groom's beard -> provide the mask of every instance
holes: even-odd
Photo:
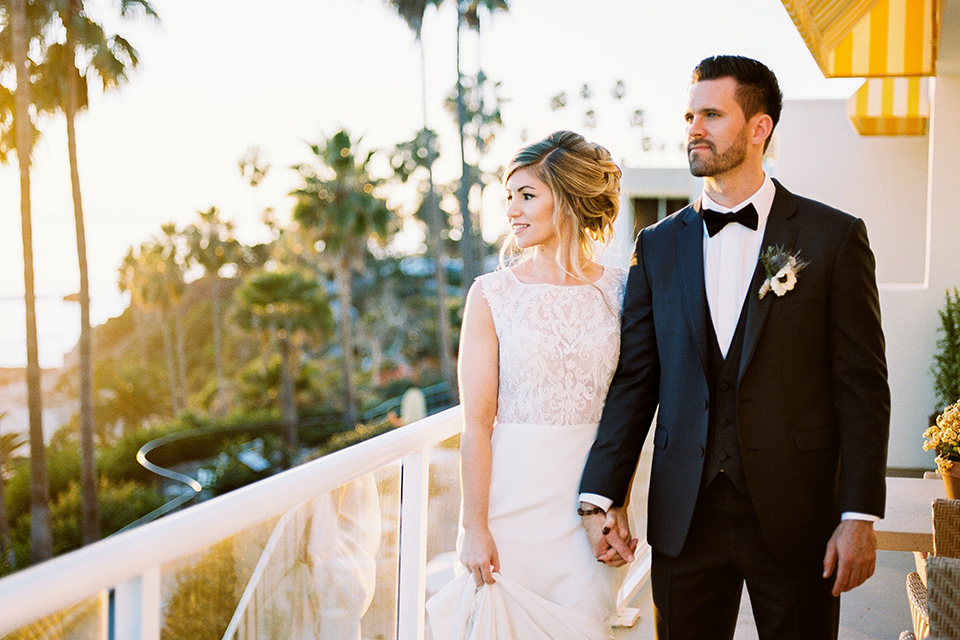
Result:
[[[691,175],[698,177],[710,177],[718,175],[740,166],[746,158],[747,152],[747,130],[744,126],[732,145],[722,153],[718,154],[714,143],[703,140],[692,141],[688,143],[688,159]],[[694,155],[691,151],[692,145],[707,145],[711,153],[705,157],[702,148],[698,155]]]

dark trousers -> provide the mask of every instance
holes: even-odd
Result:
[[[767,547],[749,497],[739,492],[725,474],[719,474],[707,489],[702,491],[695,509],[689,535],[678,557],[670,557],[653,550],[651,576],[657,640],[720,640],[733,638],[741,600],[742,586],[746,583],[760,640],[836,640],[839,626],[839,599],[830,594],[834,578],[822,579],[822,566],[796,566],[777,559]]]

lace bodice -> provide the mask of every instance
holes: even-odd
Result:
[[[503,269],[483,276],[479,279],[485,299],[490,307],[499,343],[499,384],[497,420],[502,423],[531,423],[549,425],[577,425],[598,422],[609,384],[619,357],[620,315],[627,271],[621,268],[605,267],[603,275],[593,284],[570,286],[521,283],[510,269]]]

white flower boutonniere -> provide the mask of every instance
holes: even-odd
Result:
[[[764,267],[767,276],[758,293],[760,300],[771,290],[779,297],[784,295],[795,287],[797,280],[797,274],[809,263],[799,260],[798,255],[791,255],[780,246],[769,246],[760,254],[760,261]]]

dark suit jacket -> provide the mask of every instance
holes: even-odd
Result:
[[[746,481],[763,533],[776,554],[785,560],[822,561],[824,549],[842,511],[884,515],[885,469],[889,422],[889,395],[874,261],[863,221],[817,202],[794,195],[775,181],[776,193],[761,247],[781,245],[807,262],[793,290],[778,298],[772,291],[761,300],[758,293],[766,273],[759,263],[747,296],[745,338],[739,372],[737,424]],[[624,503],[639,454],[658,406],[648,508],[648,542],[660,552],[674,556],[682,550],[701,483],[710,409],[707,378],[708,338],[703,259],[703,229],[698,202],[640,232],[625,292],[619,364],[608,394],[597,436],[585,468],[580,491],[610,497],[617,506]]]

